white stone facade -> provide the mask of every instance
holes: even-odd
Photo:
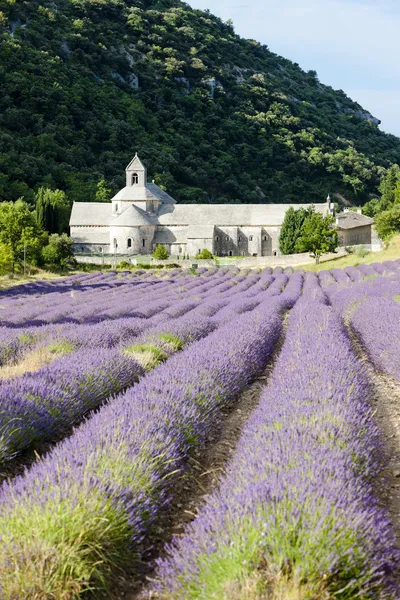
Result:
[[[164,245],[171,256],[194,255],[205,248],[217,256],[242,256],[246,257],[274,256],[279,254],[278,242],[280,228],[287,210],[290,206],[306,208],[311,205],[267,204],[218,205],[214,204],[177,204],[175,200],[153,183],[148,183],[146,169],[136,154],[126,169],[126,186],[116,194],[110,203],[74,203],[70,220],[71,236],[74,240],[76,253],[92,252],[123,255],[151,254],[158,243]],[[329,206],[325,203],[314,205],[317,211],[326,214]]]

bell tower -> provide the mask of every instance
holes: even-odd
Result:
[[[132,187],[145,188],[147,183],[147,171],[145,167],[139,158],[137,152],[132,160],[126,168],[126,187]]]

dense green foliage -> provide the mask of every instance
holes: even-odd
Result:
[[[38,202],[36,211],[27,203],[21,199],[14,202],[0,202],[0,275],[9,272],[14,273],[16,266],[22,268],[24,263],[31,265],[47,265],[53,268],[62,268],[73,267],[76,263],[73,252],[73,239],[64,233],[60,235],[56,233],[49,236],[43,225],[45,214],[40,207],[48,208],[46,197],[62,199],[65,195],[58,190],[51,196],[48,191],[41,189],[38,194]],[[51,210],[49,214],[53,214]]]
[[[59,268],[64,269],[76,266],[76,261],[74,257],[73,246],[74,244],[73,239],[68,236],[65,233],[61,235],[55,234],[50,235],[48,245],[43,248],[42,255],[45,262],[47,264],[54,268]]]
[[[378,234],[382,239],[386,239],[391,237],[394,233],[400,232],[400,204],[395,204],[390,208],[378,214],[375,218],[375,227]]]
[[[169,255],[169,254],[167,250],[163,245],[159,244],[158,244],[152,254],[153,258],[160,260],[164,260],[168,259]]]
[[[375,218],[376,229],[379,235],[383,239],[387,239],[397,232],[400,232],[400,168],[397,164],[393,164],[387,171],[380,184],[379,189],[381,195],[380,198],[374,198],[364,205],[363,210],[363,214]]]
[[[280,230],[279,243],[280,252],[285,255],[294,254],[296,251],[296,243],[301,234],[303,225],[306,218],[312,214],[313,210],[312,208],[306,209],[300,208],[296,210],[292,206],[285,212],[285,217]]]
[[[322,202],[329,190],[361,205],[375,193],[382,175],[392,162],[400,162],[400,139],[380,132],[372,118],[344,94],[320,83],[314,71],[304,72],[298,65],[280,57],[253,40],[244,40],[235,34],[231,24],[175,0],[0,0],[0,200],[14,200],[22,196],[32,204],[39,187],[65,190],[70,201],[105,200],[123,185],[124,169],[136,149],[148,167],[150,176],[181,202]]]
[[[365,204],[362,213],[373,218],[378,214],[389,209],[395,204],[400,203],[400,168],[397,164],[393,164],[387,171],[383,177],[379,186],[380,198],[374,198]]]
[[[207,249],[203,249],[203,250],[197,252],[197,253],[195,256],[196,259],[206,259],[204,260],[212,259],[214,258],[213,254]]]
[[[334,217],[329,214],[324,216],[320,213],[312,212],[305,220],[302,227],[301,234],[296,243],[296,250],[299,252],[309,252],[312,257],[315,258],[317,265],[322,254],[335,251],[338,245],[338,239],[337,230],[333,225],[335,221]]]
[[[40,187],[35,197],[36,211],[36,219],[38,224],[45,230],[50,233],[60,233],[67,232],[68,228],[70,211],[70,204],[64,192],[60,190],[53,191],[47,188]]]
[[[41,251],[47,240],[46,235],[36,221],[36,216],[27,203],[21,200],[14,202],[4,202],[0,204],[0,254],[2,255],[0,262],[3,264],[2,271],[9,270],[13,272],[16,264],[22,265],[25,257],[29,263],[38,264],[41,259]]]

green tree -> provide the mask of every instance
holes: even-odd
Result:
[[[74,244],[73,239],[65,234],[57,235],[59,234],[52,234],[49,239],[49,243],[42,250],[43,259],[45,263],[57,268],[65,269],[76,265],[73,248]]]
[[[314,208],[304,209],[305,208],[295,209],[291,207],[286,211],[283,223],[281,227],[279,239],[279,248],[283,255],[294,254],[296,251],[296,243],[301,234],[303,225],[306,218],[310,216],[314,212]]]
[[[65,193],[61,190],[52,190],[41,186],[35,196],[36,204],[36,217],[38,225],[47,232],[52,233],[62,233],[68,231],[70,214],[71,210],[71,205]]]
[[[0,243],[0,275],[3,275],[10,271],[12,266],[13,258],[11,250],[9,246],[3,243]]]
[[[111,199],[111,188],[109,187],[104,179],[103,179],[98,182],[96,190],[95,199],[96,202],[109,202]]]
[[[27,261],[36,264],[40,263],[41,253],[41,249],[47,239],[42,229],[37,223],[35,214],[27,203],[20,199],[15,202],[6,202],[0,203],[0,243],[6,247],[11,261],[11,271],[14,272],[16,263],[22,265],[25,253]]]
[[[373,218],[380,212],[381,208],[381,202],[379,198],[373,198],[362,207],[362,214],[363,214],[372,218]]]
[[[166,249],[163,245],[159,244],[158,244],[156,248],[152,254],[153,258],[157,259],[158,260],[164,260],[168,259],[169,255],[168,251]]]
[[[317,265],[322,254],[335,251],[338,244],[338,239],[337,230],[333,225],[335,221],[332,215],[324,215],[314,212],[304,220],[301,236],[297,239],[296,248],[298,252],[309,252],[312,257],[316,260]]]
[[[400,231],[400,204],[396,204],[387,210],[382,212],[375,217],[375,227],[378,234],[382,239],[386,239],[390,237],[395,233]]]
[[[393,205],[395,201],[395,190],[398,183],[400,179],[400,168],[396,163],[388,169],[386,173],[382,179],[378,189],[381,193],[381,197],[379,209],[381,211],[385,211]]]

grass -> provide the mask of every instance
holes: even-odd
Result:
[[[357,266],[360,264],[369,264],[377,262],[383,262],[389,260],[393,260],[400,259],[400,235],[395,235],[390,241],[387,247],[378,252],[369,252],[366,256],[362,257],[355,254],[350,254],[344,257],[343,257],[322,261],[318,265],[312,263],[294,268],[298,269],[302,269],[305,271],[312,271],[317,272],[321,270],[329,270],[335,268],[344,268],[348,266]]]
[[[0,290],[4,290],[18,285],[34,282],[40,280],[47,280],[49,281],[63,277],[61,274],[53,272],[35,269],[35,273],[24,275],[20,273],[16,273],[13,275],[9,274],[0,276]],[[64,276],[69,276],[67,275],[73,274],[68,272]]]
[[[30,372],[35,372],[53,362],[62,355],[71,353],[75,350],[74,346],[69,342],[60,342],[47,347],[36,348],[22,357],[19,361],[14,364],[7,364],[0,366],[0,380],[4,380],[14,378]]]
[[[130,346],[125,348],[125,352],[134,357],[141,366],[147,371],[151,370],[163,362],[168,358],[168,354],[160,348],[154,344],[150,343],[143,343]]]

